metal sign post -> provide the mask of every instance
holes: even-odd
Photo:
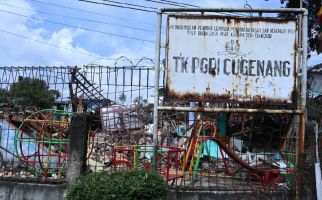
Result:
[[[161,38],[161,34],[162,16],[162,12],[158,12],[157,17],[157,26],[156,43],[156,47],[155,64],[156,62],[155,69],[155,80],[154,101],[153,120],[153,150],[152,165],[152,169],[156,170],[157,168],[157,161],[156,157],[157,153],[157,148],[158,134],[157,136],[158,130],[158,115],[159,95],[159,89],[160,69],[160,56]]]

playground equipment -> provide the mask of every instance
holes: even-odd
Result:
[[[265,159],[261,160],[258,157],[258,162],[266,164],[260,167],[248,162],[239,154],[234,151],[230,144],[230,138],[227,136],[219,136],[217,133],[217,127],[212,121],[197,121],[192,127],[188,128],[184,134],[180,134],[181,140],[183,137],[186,141],[182,142],[179,147],[169,146],[163,146],[159,145],[157,148],[157,170],[164,176],[167,181],[173,181],[180,178],[185,185],[186,179],[193,183],[197,176],[218,176],[234,178],[240,178],[240,172],[244,173],[247,180],[254,181],[267,185],[281,183],[284,179],[281,172],[291,173],[294,171],[292,165],[288,165],[287,168],[282,170],[272,167]],[[113,164],[114,170],[121,168],[125,169],[136,168],[142,168],[149,169],[153,150],[152,145],[143,145],[126,145],[113,147]],[[217,168],[215,172],[211,172],[207,174],[201,172],[202,164],[208,159],[217,161]],[[286,157],[282,154],[283,159],[287,161],[289,157]],[[206,164],[213,164],[212,161]]]
[[[191,136],[190,143],[188,147],[187,152],[184,159],[182,169],[182,175],[184,176],[189,161],[190,161],[189,170],[189,174],[187,175],[191,176],[193,169],[193,179],[196,175],[196,170],[198,166],[200,160],[201,154],[203,148],[204,136],[200,136],[200,130],[206,125],[210,126],[211,130],[210,135],[213,137],[217,136],[216,135],[217,127],[212,123],[208,121],[205,122],[201,122],[197,123],[194,132]]]
[[[23,116],[15,117],[15,123],[20,122],[19,129],[16,130],[14,141],[15,151],[19,159],[21,166],[25,167],[37,176],[49,177],[55,175],[64,175],[66,168],[70,129],[70,121],[73,114],[72,113],[58,110],[46,109],[33,113],[24,119]],[[93,143],[94,137],[93,131],[89,130],[89,143]],[[87,158],[88,158],[92,151],[93,145],[88,145],[90,146],[89,152]]]
[[[16,132],[15,139],[15,147],[16,153],[20,159],[21,165],[34,172],[36,176],[42,175],[43,176],[50,176],[54,174],[58,175],[64,173],[67,160],[66,152],[68,151],[68,146],[70,130],[70,121],[72,113],[56,110],[42,110],[32,114],[24,119]]]
[[[144,168],[148,171],[150,169],[151,157],[153,150],[152,145],[129,145],[125,146],[113,146],[113,160],[114,170],[117,170],[119,168],[124,168],[128,169],[133,168]],[[181,165],[180,161],[180,157],[183,153],[184,149],[176,147],[170,146],[158,146],[157,153],[157,169],[160,173],[165,179],[167,181],[173,181],[179,178],[184,178],[178,170]]]
[[[208,121],[204,122],[200,121],[196,123],[190,139],[186,154],[183,159],[182,170],[182,176],[187,178],[191,178],[192,183],[194,181],[197,175],[198,168],[200,164],[200,159],[202,156],[215,157],[221,160],[224,166],[225,172],[226,175],[234,177],[236,174],[231,171],[230,170],[227,162],[230,160],[236,163],[243,169],[248,171],[248,178],[255,179],[265,185],[266,184],[277,183],[281,182],[283,178],[280,174],[280,170],[266,167],[261,167],[253,166],[249,163],[240,158],[230,147],[229,143],[229,139],[222,137],[216,135],[217,128],[212,122]],[[285,170],[288,172],[292,172],[294,170],[289,167]],[[207,126],[208,130],[206,131]]]

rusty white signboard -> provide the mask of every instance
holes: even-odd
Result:
[[[166,56],[167,62],[166,97],[170,99],[193,101],[204,101],[211,102],[221,100],[256,101],[292,102],[292,93],[295,88],[295,81],[297,32],[297,25],[296,21],[278,19],[258,18],[227,18],[212,16],[203,16],[169,15],[167,25],[167,49]]]

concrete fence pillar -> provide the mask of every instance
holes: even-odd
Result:
[[[71,184],[77,180],[81,175],[85,173],[86,169],[86,158],[87,152],[88,130],[88,126],[87,119],[86,115],[82,114],[76,114],[76,115],[72,117],[71,124],[71,132],[69,140],[68,164],[67,171],[67,175],[66,180],[68,184]]]

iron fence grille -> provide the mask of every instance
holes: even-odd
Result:
[[[111,133],[105,128],[101,128],[104,117],[100,116],[100,109],[120,108],[127,104],[135,106],[142,112],[148,111],[149,116],[145,116],[146,121],[151,116],[149,102],[151,98],[153,86],[152,82],[153,68],[150,60],[142,59],[134,65],[128,58],[123,57],[118,59],[114,66],[53,67],[0,67],[0,111],[1,117],[0,124],[1,128],[0,141],[0,178],[5,179],[48,181],[64,181],[66,175],[68,155],[71,117],[78,111],[89,114],[88,149],[87,162],[90,170],[93,166],[99,170],[98,163],[106,163],[104,155],[109,153],[106,145],[111,146],[114,139],[108,140],[103,136]],[[125,114],[128,118],[123,118],[123,114],[118,115],[123,126],[126,119],[126,123],[131,123],[134,118],[132,111]],[[129,61],[131,66],[117,66],[122,61]],[[143,130],[144,124],[140,123],[134,130],[138,131]],[[112,115],[114,120],[117,112]]]
[[[89,125],[86,160],[88,173],[95,172],[135,168],[151,169],[153,146],[153,108],[154,88],[154,69],[147,60],[128,66],[120,66],[119,60],[114,66],[53,67],[0,67],[0,103],[1,120],[0,179],[10,178],[21,180],[64,181],[68,167],[67,161],[71,118],[75,113],[83,113],[87,115]],[[183,112],[175,111],[159,111],[157,162],[157,170],[172,187],[179,189],[207,190],[228,192],[239,198],[259,198],[274,198],[271,193],[280,194],[281,199],[291,198],[294,193],[295,182],[303,178],[305,173],[296,167],[296,150],[298,139],[295,132],[299,124],[293,121],[294,116],[287,114],[260,114]],[[205,103],[197,106],[212,107],[249,108],[289,108],[293,106],[288,104],[275,104],[223,102],[209,104]],[[164,83],[160,83],[160,105],[177,106],[176,102],[168,102],[164,95]]]

